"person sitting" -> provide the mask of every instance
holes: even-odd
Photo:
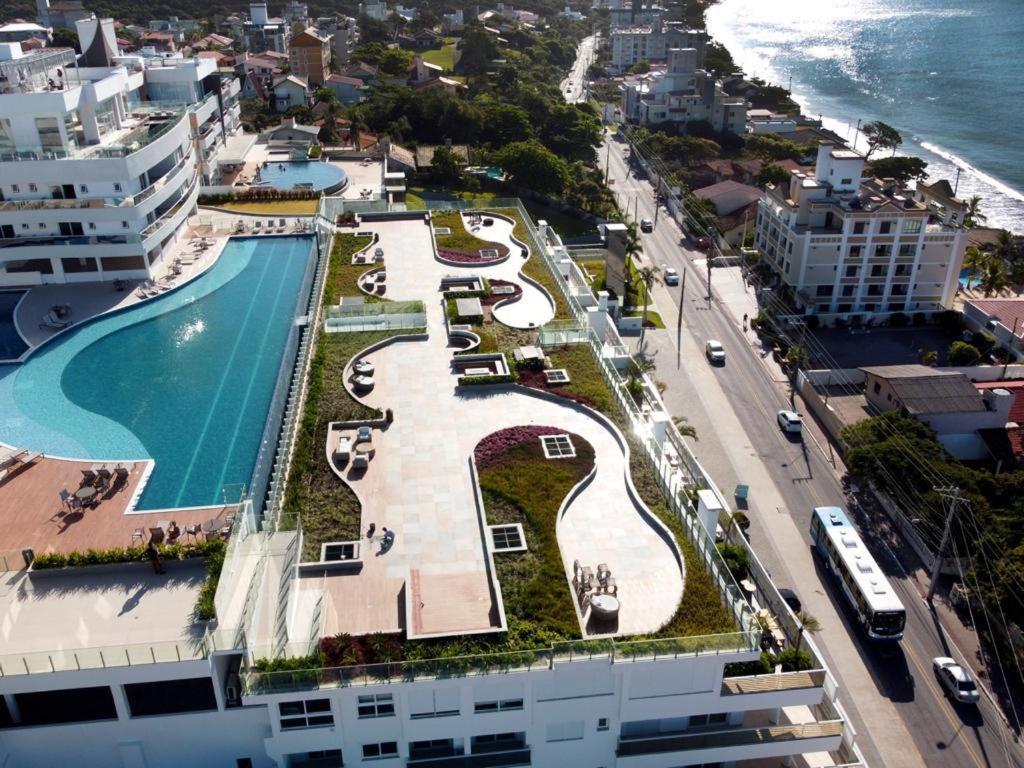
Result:
[[[181,530],[176,521],[172,521],[168,527],[167,536],[167,540],[170,542],[174,542],[181,534]]]

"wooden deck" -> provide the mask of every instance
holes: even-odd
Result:
[[[181,510],[163,510],[152,512],[126,512],[150,462],[136,462],[124,486],[100,495],[97,506],[69,513],[61,504],[60,493],[64,488],[73,493],[80,485],[83,470],[91,467],[94,462],[43,458],[0,485],[0,570],[18,570],[24,567],[21,551],[30,547],[35,553],[80,551],[133,545],[133,531],[141,527],[146,533],[160,521],[174,520],[183,531],[187,526],[225,517],[232,508],[221,505]]]

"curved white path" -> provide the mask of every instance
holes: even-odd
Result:
[[[569,506],[556,531],[568,581],[550,586],[569,594],[573,560],[593,567],[606,562],[617,582],[622,605],[617,634],[654,632],[672,617],[683,592],[683,575],[673,550],[641,516],[625,485],[626,459],[613,433],[599,420],[571,406],[521,393],[456,392],[456,379],[449,368],[454,349],[448,348],[438,283],[451,269],[433,259],[424,222],[401,221],[378,226],[388,271],[388,297],[397,300],[426,299],[429,340],[394,343],[366,356],[376,366],[375,389],[364,399],[372,406],[393,408],[394,422],[388,430],[374,432],[375,455],[366,474],[351,482],[364,503],[362,528],[387,526],[397,532],[396,546],[384,556],[366,556],[361,576],[349,580],[348,594],[339,592],[341,580],[327,588],[332,598],[324,631],[358,631],[349,602],[358,602],[372,623],[373,602],[395,600],[403,582],[415,569],[416,584],[407,587],[422,605],[423,633],[463,631],[493,627],[494,609],[487,582],[486,562],[468,460],[478,442],[489,433],[508,427],[531,424],[555,426],[580,435],[595,448],[596,478]]]

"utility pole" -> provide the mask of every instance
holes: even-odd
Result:
[[[608,185],[609,172],[610,164],[610,156],[611,144],[609,139],[607,146],[606,159],[606,165],[604,183],[607,188]]]
[[[962,169],[957,165],[957,173],[955,182],[954,187],[954,196],[956,195],[958,187],[960,177]]]
[[[931,569],[929,587],[926,598],[926,602],[931,603],[937,585],[937,581],[943,558],[950,536],[952,523],[957,505],[963,500],[960,496],[958,488],[954,487],[935,488],[938,493],[949,501],[949,505],[946,516],[942,538]]]
[[[681,332],[683,313],[685,298],[685,289],[687,272],[684,268],[682,275],[680,294],[680,302],[677,320],[677,347],[681,338]]]
[[[857,146],[857,142],[859,137],[859,133],[862,121],[862,119],[858,119],[857,124],[855,129],[855,133],[853,143],[853,149],[856,150]]]
[[[707,300],[709,308],[710,308],[712,296],[712,285],[711,281],[712,275],[712,262],[713,258],[712,251],[709,249],[706,260],[707,276]]]

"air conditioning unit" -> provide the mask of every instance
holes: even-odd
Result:
[[[240,677],[233,673],[228,676],[225,691],[226,703],[230,705],[235,705],[240,704],[241,700],[240,689]]]

